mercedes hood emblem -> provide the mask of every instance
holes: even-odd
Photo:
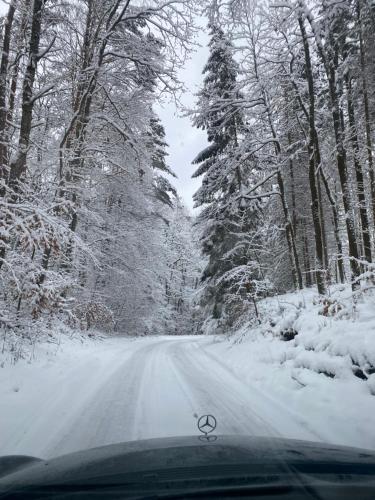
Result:
[[[214,431],[217,425],[217,423],[216,418],[212,415],[202,415],[198,420],[197,424],[200,431],[201,432],[206,435]]]

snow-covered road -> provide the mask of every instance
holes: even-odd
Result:
[[[18,381],[14,379],[15,367],[0,371],[0,396],[7,406],[0,416],[0,454],[18,453],[49,457],[97,446],[124,441],[143,438],[197,434],[196,416],[208,413],[214,414],[218,422],[217,433],[227,434],[274,435],[319,441],[319,435],[308,429],[308,423],[277,401],[244,383],[220,360],[212,356],[206,348],[213,339],[194,337],[157,337],[132,341],[125,338],[105,341],[94,349],[89,349],[66,364],[61,359],[46,366],[30,364],[17,373]]]

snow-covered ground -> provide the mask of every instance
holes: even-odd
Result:
[[[319,439],[318,435],[304,427],[285,405],[273,400],[240,380],[222,363],[214,359],[205,349],[214,339],[205,337],[153,337],[134,340],[125,338],[109,339],[84,345],[66,340],[62,350],[54,354],[40,353],[40,359],[30,363],[20,361],[14,366],[6,366],[0,370],[0,398],[2,402],[0,448],[0,454],[30,454],[43,457],[48,457],[110,443],[142,438],[197,434],[196,416],[212,412],[218,419],[218,433],[234,434],[283,435],[309,439]]]
[[[271,321],[251,330],[247,325],[230,339],[215,336],[189,337],[108,338],[84,343],[66,338],[60,346],[46,344],[37,348],[34,361],[21,360],[15,365],[5,364],[0,370],[0,454],[29,454],[42,457],[48,457],[96,446],[142,438],[197,434],[196,416],[211,412],[218,420],[217,433],[280,436],[375,448],[375,399],[370,365],[375,366],[375,314],[369,308],[370,301],[357,303],[353,322],[353,310],[345,320],[344,306],[340,309],[341,319],[320,315],[321,305],[313,303],[313,292],[307,292],[302,296],[285,296],[266,300],[260,308],[267,311]],[[300,333],[288,343],[279,339],[280,332],[292,327]],[[353,375],[353,364],[368,372],[368,380],[363,380]]]
[[[223,360],[233,373],[251,387],[283,402],[291,412],[298,414],[302,426],[318,434],[321,440],[334,443],[375,449],[375,297],[371,289],[359,293],[354,301],[349,287],[333,287],[327,301],[321,303],[313,289],[262,300],[259,305],[261,325],[251,328],[245,324],[227,341],[216,337],[216,342],[206,347],[207,351],[217,359]],[[282,340],[282,333],[299,332],[292,341]],[[280,430],[284,425],[280,420]]]

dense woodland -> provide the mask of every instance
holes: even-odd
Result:
[[[227,331],[246,314],[257,320],[257,300],[267,295],[314,286],[322,296],[332,283],[348,283],[355,290],[361,282],[373,280],[375,205],[375,3],[371,0],[233,0],[229,1],[153,0],[134,2],[130,0],[9,0],[1,27],[0,96],[0,325],[5,335],[23,337],[59,321],[74,328],[111,330],[128,334],[197,333],[215,325],[216,331]],[[173,185],[173,166],[169,166],[167,138],[154,107],[159,100],[179,97],[184,88],[177,73],[195,47],[196,24],[199,18],[207,19],[209,32],[209,58],[205,66],[195,108],[189,112],[194,126],[207,132],[208,146],[185,165],[203,183],[194,198],[198,213],[195,220],[185,210]]]
[[[191,334],[195,323],[182,321],[186,314],[195,315],[190,309],[190,291],[196,284],[198,273],[196,252],[191,233],[190,217],[184,209],[170,180],[174,175],[168,164],[167,146],[164,129],[154,110],[155,104],[161,98],[175,95],[181,86],[175,74],[183,62],[193,34],[193,10],[186,0],[134,3],[128,0],[85,0],[56,2],[52,0],[11,0],[2,23],[0,83],[0,209],[1,213],[0,264],[1,297],[0,320],[4,332],[25,336],[59,320],[73,328],[109,330],[131,334],[173,333],[187,325]]]
[[[196,206],[203,207],[198,217],[204,254],[209,258],[203,274],[203,303],[207,315],[224,329],[231,328],[248,310],[257,321],[257,300],[267,295],[314,286],[322,297],[327,294],[328,286],[335,283],[348,283],[354,291],[364,282],[373,283],[375,203],[374,143],[375,93],[375,3],[371,0],[329,0],[269,2],[252,0],[234,0],[230,2],[215,1],[206,10],[210,32],[210,57],[204,69],[204,81],[198,97],[198,104],[193,117],[195,126],[207,131],[209,146],[197,155],[195,176],[202,176],[202,186],[195,195]]]

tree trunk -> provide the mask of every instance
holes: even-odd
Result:
[[[327,48],[323,45],[319,36],[316,32],[314,23],[309,14],[307,14],[314,34],[319,54],[322,60],[325,70],[328,82],[328,87],[330,99],[331,115],[332,115],[336,152],[336,163],[340,181],[345,217],[346,229],[348,241],[351,273],[351,279],[354,288],[356,279],[360,273],[360,267],[358,261],[358,251],[356,241],[351,198],[349,188],[349,180],[348,176],[346,152],[344,142],[344,130],[342,126],[340,114],[340,101],[337,89],[336,81],[338,60],[337,59],[337,54],[330,54],[327,56]],[[302,12],[306,13],[308,10],[303,0],[299,0],[299,4]],[[331,41],[327,41],[328,48]]]
[[[347,168],[346,153],[343,138],[343,131],[341,128],[339,108],[339,98],[335,89],[335,78],[334,73],[332,70],[329,80],[332,110],[332,115],[335,135],[336,147],[336,157],[339,176],[341,186],[347,234],[348,238],[350,262],[351,274],[351,281],[355,280],[360,275],[360,269],[358,261],[359,256],[356,241],[352,205],[349,188],[349,181]]]
[[[303,19],[300,16],[298,19],[304,51],[306,70],[306,77],[308,85],[309,101],[309,140],[308,144],[309,166],[309,182],[311,194],[311,207],[315,237],[316,259],[316,280],[319,294],[326,294],[326,286],[324,272],[323,268],[324,256],[322,234],[322,229],[320,217],[319,198],[316,180],[316,175],[317,167],[316,162],[317,158],[315,134],[315,98],[313,77],[311,63],[310,50],[306,32]]]
[[[308,240],[306,232],[306,227],[304,227],[303,234],[303,243],[304,257],[305,279],[305,283],[307,287],[311,287],[313,283],[312,280],[311,267],[309,249]]]
[[[25,173],[26,169],[26,162],[30,139],[34,101],[33,100],[33,89],[36,73],[38,58],[42,17],[42,9],[44,5],[44,0],[34,0],[32,15],[31,30],[30,34],[28,63],[24,77],[22,99],[22,109],[18,148],[15,158],[10,164],[9,181],[9,185],[13,190],[17,191],[19,182]]]
[[[283,177],[280,169],[277,170],[277,179],[281,200],[285,223],[286,237],[291,261],[294,284],[296,288],[301,289],[303,288],[303,283],[302,274],[300,266],[295,237],[292,221],[287,203]],[[266,108],[269,124],[273,138],[275,139],[275,151],[277,156],[281,156],[281,145],[277,138],[277,135],[272,120],[271,112],[267,103],[266,97],[264,94],[264,100],[266,104]]]
[[[345,76],[347,91],[348,121],[349,121],[350,133],[350,139],[352,146],[353,159],[354,165],[357,188],[357,192],[360,218],[364,257],[366,261],[370,263],[372,261],[369,223],[364,185],[364,177],[360,160],[360,151],[356,127],[354,109],[352,97],[352,93],[351,78],[347,75]]]
[[[289,160],[289,170],[291,185],[291,189],[292,211],[292,226],[294,235],[296,238],[297,228],[297,223],[296,200],[295,182],[294,173],[294,169],[293,160],[291,157]],[[292,141],[290,132],[288,132],[288,141],[289,147],[291,147]]]
[[[0,196],[4,197],[6,193],[6,183],[8,175],[8,156],[9,142],[7,120],[7,110],[6,99],[9,58],[10,44],[15,8],[15,0],[13,0],[9,6],[8,12],[5,21],[2,50],[2,55],[0,65]],[[0,239],[0,270],[3,264],[6,252],[6,237],[2,236]],[[6,216],[2,214],[0,227],[4,227]]]
[[[24,0],[22,15],[22,18],[19,27],[15,36],[17,37],[15,59],[14,59],[12,72],[10,76],[11,80],[9,91],[9,95],[7,115],[7,119],[8,123],[13,122],[13,116],[15,105],[16,92],[17,88],[19,71],[20,65],[20,60],[22,56],[23,52],[23,40],[24,34],[27,28],[28,22],[28,14],[30,6],[30,0]]]
[[[366,145],[368,169],[370,180],[370,186],[371,200],[373,224],[375,227],[375,176],[373,156],[373,149],[371,131],[369,101],[366,71],[365,56],[365,49],[363,41],[363,28],[362,17],[361,0],[357,0],[357,17],[359,25],[359,37],[360,59],[361,72],[362,90],[365,117],[365,125]]]
[[[345,279],[344,265],[343,260],[343,248],[340,236],[339,223],[339,218],[337,206],[337,201],[332,194],[322,166],[318,134],[314,123],[314,150],[316,158],[316,165],[318,165],[317,175],[322,179],[332,212],[334,228],[334,232],[337,249],[337,271],[341,282],[343,283]],[[291,79],[292,86],[297,94],[297,98],[299,105],[307,120],[309,121],[309,113],[301,97],[297,86],[293,79]],[[326,254],[325,260],[328,261],[327,249],[326,244],[322,251]],[[323,219],[323,212],[321,209],[320,214],[321,221]],[[301,128],[304,135],[306,137],[305,130]],[[310,283],[311,285],[311,275],[309,275]],[[306,235],[304,235],[304,246],[305,242]],[[319,195],[319,199],[321,200],[321,195]],[[320,206],[322,203],[320,200]],[[305,246],[304,249],[304,254],[305,253]]]
[[[325,222],[325,218],[323,200],[321,189],[321,178],[319,166],[320,164],[317,162],[318,167],[316,170],[316,182],[318,198],[319,211],[319,215],[321,227],[322,234],[321,235],[322,242],[323,262],[323,267],[326,274],[326,279],[329,283],[329,261],[328,254],[327,235]],[[315,140],[314,142],[314,149],[315,147]]]
[[[280,169],[277,170],[277,179],[282,205],[285,223],[285,230],[293,276],[294,286],[299,289],[303,289],[303,282],[302,275],[292,222],[285,194],[284,181]],[[254,63],[255,77],[261,89],[261,93],[263,100],[271,133],[274,140],[276,156],[281,156],[281,146],[273,123],[271,111],[269,106],[266,92],[260,81],[258,72],[257,57],[254,42],[253,42],[252,48]]]
[[[291,258],[294,286],[299,289],[303,288],[302,272],[301,272],[294,234],[293,229],[292,221],[289,214],[289,211],[286,199],[285,192],[284,182],[282,174],[280,170],[278,170],[277,175],[277,179],[282,205],[285,222],[285,226],[286,236],[290,258]]]
[[[4,182],[8,175],[7,171],[8,163],[8,134],[6,133],[7,127],[7,107],[6,102],[7,86],[9,59],[10,44],[14,15],[16,6],[15,4],[15,0],[12,0],[9,6],[8,12],[5,21],[2,50],[2,55],[0,65],[0,181]],[[3,186],[0,186],[1,195],[5,194]]]
[[[333,196],[326,177],[324,172],[322,166],[320,166],[320,173],[327,196],[331,207],[333,218],[334,231],[338,254],[337,259],[337,265],[340,282],[344,284],[345,278],[343,259],[343,248],[340,236],[339,223],[339,217],[336,202]]]

